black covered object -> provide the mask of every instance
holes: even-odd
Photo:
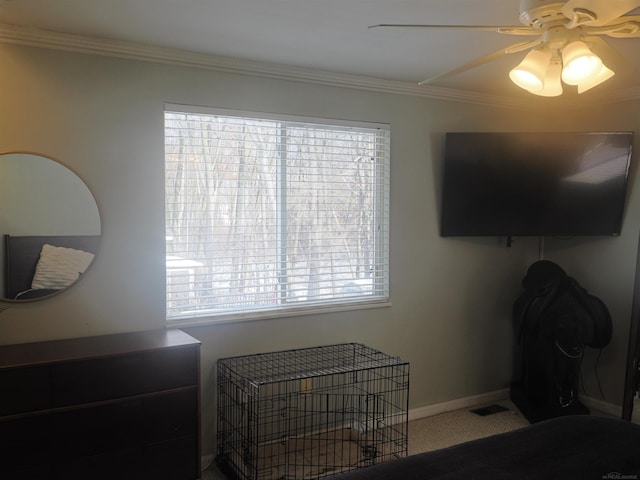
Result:
[[[640,478],[640,426],[620,420],[593,416],[569,416],[543,421],[514,431],[469,442],[440,450],[418,454],[331,477],[331,480],[459,480],[465,479],[484,480],[534,480],[547,479],[580,480],[611,478]]]
[[[610,314],[603,302],[583,289],[574,278],[568,276],[561,267],[551,261],[538,261],[530,266],[522,282],[524,291],[514,304],[514,330],[516,335],[514,377],[511,388],[511,397],[529,421],[534,422],[555,416],[588,413],[588,409],[578,401],[579,381],[579,371],[585,347],[601,348],[607,345],[611,339],[612,325]]]

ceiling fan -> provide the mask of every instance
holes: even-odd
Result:
[[[509,35],[532,36],[536,38],[514,44],[484,56],[448,72],[424,80],[418,83],[424,85],[471,69],[506,55],[530,50],[521,62],[509,72],[509,76],[516,85],[534,94],[544,96],[557,96],[563,93],[562,83],[577,86],[578,93],[582,93],[604,82],[613,76],[614,72],[604,65],[601,58],[592,51],[590,47],[607,45],[601,36],[620,38],[640,38],[640,15],[625,15],[640,6],[640,0],[520,0],[520,21],[523,26],[477,25],[382,24],[372,25],[368,28],[387,27],[469,29],[490,31]]]

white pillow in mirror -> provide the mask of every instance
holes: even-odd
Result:
[[[32,282],[32,289],[60,289],[68,286],[78,279],[78,278],[88,267],[94,258],[94,254],[85,251],[64,247],[58,247],[47,244],[44,244],[41,251],[40,256]]]

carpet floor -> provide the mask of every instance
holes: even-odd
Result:
[[[409,455],[443,448],[468,441],[514,430],[529,425],[528,421],[510,401],[504,400],[490,406],[483,405],[449,412],[411,421],[408,426],[408,451]],[[214,464],[203,472],[202,480],[229,480]],[[500,410],[483,416],[471,411],[483,407],[490,407],[482,412]],[[493,408],[496,405],[505,409]]]
[[[479,407],[458,410],[416,420],[409,422],[408,436],[409,440],[409,455],[440,449],[468,441],[514,430],[530,424],[527,420],[511,402],[505,401],[497,404],[507,409],[495,413],[491,413],[484,416],[471,412]]]

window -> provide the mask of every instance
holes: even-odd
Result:
[[[226,318],[282,315],[327,307],[348,308],[379,304],[388,301],[389,127],[384,125],[240,114],[228,111],[167,106],[165,113],[166,283],[167,317],[169,321],[202,317]]]

